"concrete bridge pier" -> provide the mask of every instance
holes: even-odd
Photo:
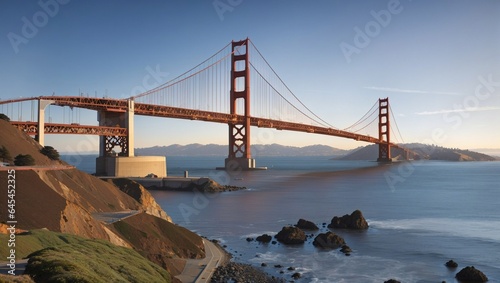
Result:
[[[147,176],[166,177],[167,173],[166,156],[134,156],[134,101],[129,98],[128,102],[127,112],[98,111],[98,116],[99,126],[117,127],[124,127],[128,130],[126,136],[100,136],[100,141],[99,156],[96,160],[96,174],[102,176],[131,177],[143,177]],[[115,147],[119,147],[121,152],[114,152]]]
[[[45,111],[46,107],[55,102],[51,100],[47,100],[39,99],[38,102],[38,117],[37,132],[37,136],[36,134],[35,139],[41,146],[45,146]]]

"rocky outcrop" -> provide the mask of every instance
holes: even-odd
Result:
[[[467,266],[457,273],[455,277],[458,281],[471,282],[487,282],[488,280],[487,276],[484,273],[477,269],[473,266]]]
[[[458,266],[458,265],[455,261],[451,260],[450,260],[449,261],[445,263],[445,266],[449,268],[457,268]]]
[[[268,243],[271,242],[272,238],[273,237],[267,234],[263,234],[263,235],[257,237],[256,240],[256,241],[264,243]]]
[[[177,179],[157,179],[153,178],[149,179],[138,179],[137,182],[140,182],[143,186],[149,190],[159,190],[176,191],[193,192],[214,193],[239,190],[246,189],[246,187],[242,187],[227,185],[222,185],[209,178],[203,177],[201,178],[189,178],[185,179],[181,178]]]
[[[346,244],[343,238],[332,232],[328,232],[326,233],[322,233],[317,236],[316,237],[313,242],[313,245],[317,247],[322,248],[336,249],[341,247],[345,245]]]
[[[340,251],[346,255],[349,256],[352,251],[352,250],[348,245],[344,245],[342,246]]]
[[[340,228],[357,230],[361,230],[368,229],[368,224],[360,210],[355,210],[351,215],[347,215],[347,214],[341,217],[336,217],[338,216],[333,217],[330,224],[329,223],[328,228]]]
[[[111,178],[106,180],[117,186],[120,190],[133,198],[142,205],[138,210],[143,211],[148,214],[161,218],[167,221],[172,222],[172,220],[160,206],[155,200],[152,196],[143,186],[136,182],[132,180],[125,178]]]
[[[242,282],[277,283],[285,283],[286,280],[274,277],[267,274],[249,265],[231,262],[224,266],[219,266],[214,273],[212,277],[210,282]]]
[[[310,221],[303,219],[299,219],[298,223],[295,226],[301,229],[306,230],[319,230],[319,229],[316,224]]]
[[[66,200],[66,206],[62,212],[61,210],[60,225],[60,231],[66,233],[82,236],[87,238],[91,238],[104,239],[109,240],[109,234],[105,230],[105,226],[80,206]]]
[[[282,228],[282,229],[275,237],[277,240],[285,244],[293,245],[296,244],[302,244],[306,241],[306,236],[304,232],[300,229],[296,227],[291,226],[287,226]]]

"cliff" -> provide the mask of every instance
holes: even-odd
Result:
[[[40,153],[41,146],[24,133],[19,131],[4,120],[0,120],[0,147],[5,146],[13,157],[19,154],[31,154],[35,160],[35,166],[27,167],[0,167],[0,184],[8,184],[8,169],[15,169],[16,191],[15,195],[17,228],[28,230],[46,228],[51,231],[67,233],[91,239],[100,239],[137,250],[145,257],[167,269],[175,276],[180,268],[171,262],[178,262],[178,258],[195,258],[204,257],[204,246],[201,237],[179,226],[172,224],[170,218],[143,187],[134,182],[117,179],[121,189],[112,182],[106,182],[76,169],[61,161],[53,161]],[[6,223],[8,214],[7,209],[7,194],[0,194],[0,223]],[[128,215],[126,219],[112,219],[108,215]],[[150,233],[140,233],[141,237],[132,237],[135,231],[149,231]],[[154,244],[144,245],[145,240]],[[117,229],[124,226],[128,229]]]

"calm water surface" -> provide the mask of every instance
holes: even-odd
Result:
[[[301,282],[381,282],[393,278],[406,282],[456,282],[454,275],[464,266],[473,265],[485,273],[492,282],[500,282],[500,162],[442,162],[432,161],[386,165],[368,162],[333,161],[323,157],[262,157],[257,160],[259,166],[268,166],[270,170],[237,173],[232,175],[211,169],[222,164],[224,159],[217,157],[168,157],[168,170],[170,175],[182,175],[185,169],[192,176],[208,176],[222,183],[248,187],[248,190],[208,195],[176,192],[151,191],[157,201],[177,223],[207,237],[220,240],[237,260],[259,266],[263,261],[269,265],[262,269],[273,275],[281,276],[273,264],[297,267],[296,271],[285,271],[284,277],[290,279],[293,272],[301,272],[305,278]],[[329,223],[332,217],[349,213],[360,208],[371,226],[367,231],[359,232],[335,230],[354,251],[349,258],[338,251],[321,251],[312,246],[311,240],[301,246],[267,245],[244,240],[264,233],[276,234],[283,226],[296,223],[299,218],[305,218],[318,224]],[[459,263],[459,269],[450,271],[443,265],[450,258]],[[78,166],[90,173],[93,169],[83,160]]]

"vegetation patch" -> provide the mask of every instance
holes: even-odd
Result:
[[[51,146],[44,146],[40,151],[42,154],[48,157],[52,160],[59,160],[60,156],[57,150]]]
[[[37,282],[171,282],[170,274],[164,269],[148,260],[132,249],[117,246],[102,240],[92,240],[72,235],[59,233],[43,230],[34,230],[34,231],[17,235],[16,240],[16,251],[19,258],[28,256],[30,258],[25,273],[29,275]],[[7,235],[0,235],[0,239],[3,243]],[[2,258],[6,251],[1,250]],[[27,255],[28,251],[33,253]]]
[[[2,113],[0,113],[0,119],[5,120],[5,121],[10,122],[10,118],[6,115]]]
[[[2,145],[0,148],[0,160],[3,162],[8,162],[12,161],[12,158],[9,151],[6,147]]]
[[[14,164],[17,166],[31,166],[35,164],[35,160],[32,156],[28,154],[24,155],[22,154],[20,154],[16,156],[14,160]]]

